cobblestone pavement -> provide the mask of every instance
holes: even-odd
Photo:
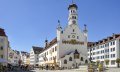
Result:
[[[37,70],[35,71],[33,72],[86,72],[86,71],[74,70]]]
[[[105,72],[120,72],[120,68],[107,68],[109,69]]]
[[[88,71],[83,71],[76,69],[78,70],[33,70],[33,72],[86,72]],[[107,70],[103,72],[120,72],[120,68],[110,68]],[[96,70],[96,72],[97,72],[97,71]]]
[[[25,71],[21,70],[13,71],[6,71],[9,72],[88,72],[86,71],[82,71],[78,69],[72,70],[43,70],[35,69],[37,70]],[[120,68],[110,68],[107,70],[103,72],[120,72]]]

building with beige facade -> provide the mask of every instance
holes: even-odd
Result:
[[[30,65],[37,66],[39,65],[39,55],[43,49],[42,47],[32,46],[31,50],[30,51]]]
[[[9,45],[8,38],[4,30],[5,29],[0,28],[0,59],[4,59],[2,60],[7,61],[5,63],[3,63],[4,65],[8,64],[6,63],[8,61],[8,51]]]
[[[20,51],[20,56],[21,64],[24,65],[29,65],[30,63],[30,53],[24,51]]]
[[[18,66],[19,65],[20,57],[20,52],[16,50],[14,50],[10,48],[8,50],[8,63],[14,66]]]

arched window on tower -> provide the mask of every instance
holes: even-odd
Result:
[[[72,19],[76,19],[76,16],[72,16]]]
[[[85,64],[88,64],[88,60],[85,60]]]
[[[67,64],[67,60],[65,58],[64,63],[65,64]]]
[[[73,18],[76,19],[76,16]]]
[[[83,57],[81,57],[81,61],[83,61]]]
[[[73,13],[75,13],[75,10],[73,10]]]
[[[69,61],[72,61],[72,57],[69,57]]]

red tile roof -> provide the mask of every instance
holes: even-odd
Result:
[[[98,45],[103,44],[109,41],[119,38],[120,40],[120,34],[113,34],[113,35],[103,39],[98,41],[99,42],[88,43],[88,47],[92,47],[92,46],[96,45],[100,44]]]

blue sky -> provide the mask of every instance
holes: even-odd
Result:
[[[47,37],[49,41],[56,37],[56,29],[58,18],[60,21],[62,26],[65,27],[67,24],[68,12],[67,8],[70,3],[71,5],[71,0],[0,0],[0,27],[4,28],[10,42],[10,45],[12,49],[28,51],[29,52],[32,46],[44,46],[44,41],[46,38]],[[102,39],[108,36],[112,35],[112,33],[120,33],[120,0],[75,0],[75,2],[78,6],[79,24],[80,28],[83,29],[83,25],[86,24],[88,25],[88,29],[89,33],[88,32],[89,40],[90,41],[97,41]]]

